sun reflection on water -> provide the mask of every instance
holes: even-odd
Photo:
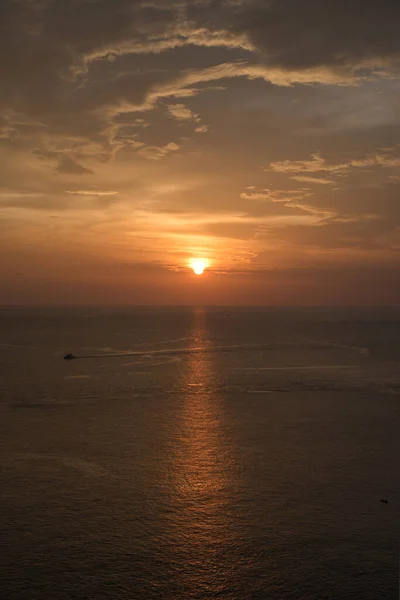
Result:
[[[208,596],[215,598],[234,598],[234,582],[240,568],[238,553],[240,542],[235,515],[235,497],[237,486],[237,474],[228,427],[223,409],[222,399],[218,392],[213,353],[189,353],[184,374],[184,387],[186,391],[180,415],[179,430],[176,437],[177,445],[173,467],[174,475],[175,498],[178,523],[175,554],[179,582],[182,587],[182,598],[197,598]],[[207,348],[210,344],[207,328],[207,313],[198,308],[193,314],[193,324],[190,347]]]

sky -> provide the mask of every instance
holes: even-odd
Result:
[[[273,0],[1,0],[0,13],[0,304],[34,304],[397,305],[400,298],[400,40],[400,5],[398,0],[365,1]],[[192,258],[206,258],[209,266],[202,276],[195,275],[188,264]]]

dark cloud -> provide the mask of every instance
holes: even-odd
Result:
[[[397,1],[369,2],[339,0],[333,3],[325,3],[315,0],[283,0],[267,2],[254,1],[229,3],[223,2],[162,1],[152,2],[124,0],[42,0],[37,2],[26,0],[3,0],[0,9],[2,32],[0,39],[0,66],[2,73],[1,100],[8,105],[12,104],[17,111],[28,109],[37,113],[66,101],[77,86],[80,90],[87,79],[88,60],[132,52],[151,51],[159,43],[160,50],[175,46],[185,39],[189,42],[207,45],[206,38],[209,37],[211,45],[246,47],[246,39],[262,53],[266,65],[278,66],[287,69],[307,69],[320,66],[335,67],[356,67],[370,60],[377,66],[387,60],[397,60],[400,52],[398,29],[400,6]],[[121,77],[117,88],[123,90],[125,84]],[[107,99],[99,95],[100,102]],[[218,32],[219,42],[215,37]]]
[[[57,169],[60,173],[75,174],[79,175],[84,174],[91,174],[94,172],[89,169],[81,165],[76,162],[71,158],[67,156],[63,156],[60,161]]]
[[[47,119],[53,115],[83,112],[110,102],[110,95],[106,93],[111,82],[106,80],[107,89],[97,89],[96,82],[88,86],[87,74],[89,58],[110,53],[122,43],[145,43],[149,36],[166,32],[175,18],[175,10],[166,6],[147,6],[146,2],[132,2],[128,0],[116,0],[111,3],[106,0],[44,0],[36,2],[27,0],[4,0],[0,6],[1,35],[0,40],[0,67],[2,74],[2,83],[0,91],[0,107],[11,108],[17,112]],[[130,94],[125,89],[124,77],[120,78],[114,88],[113,102],[127,97],[138,99],[144,95],[134,91],[139,87],[130,81]],[[144,82],[144,89],[148,89],[150,82]]]
[[[301,71],[312,68],[345,66],[373,56],[382,60],[395,57],[399,48],[396,24],[400,8],[393,2],[359,4],[341,2],[327,5],[311,0],[300,3],[293,0],[282,0],[278,2],[197,2],[181,0],[138,0],[133,3],[129,0],[37,0],[4,0],[0,7],[2,34],[0,38],[0,66],[2,73],[2,85],[0,91],[0,107],[42,122],[58,135],[83,135],[90,139],[97,137],[110,159],[113,151],[109,145],[129,146],[129,141],[118,138],[118,128],[114,129],[113,138],[107,128],[122,114],[153,107],[163,96],[184,95],[196,85],[205,86],[224,78],[241,77],[269,79],[284,85],[291,81],[330,81],[330,77],[322,71],[314,75],[273,73],[268,71],[270,67]],[[209,67],[190,71],[182,53],[171,58],[166,52],[162,63],[156,63],[160,53],[183,45],[191,46],[192,65],[198,63],[192,47],[225,47],[237,51],[226,65],[218,65],[218,50],[206,55]],[[253,47],[262,53],[262,63],[235,63],[235,59],[243,57],[243,49]],[[15,138],[22,124],[3,126],[0,135],[6,139]],[[187,69],[178,77],[181,67]]]
[[[398,25],[400,18],[400,3],[396,0],[368,1],[358,0],[350,2],[346,0],[337,0],[333,2],[324,2],[320,0],[273,0],[269,2],[262,0],[244,0],[238,4],[234,29],[239,33],[245,33],[257,49],[262,52],[267,63],[290,69],[305,69],[321,66],[353,68],[368,67],[368,61],[371,67],[385,67],[385,62],[399,65],[400,56],[400,38],[398,34]]]
[[[53,1],[3,0],[0,9],[2,32],[0,39],[0,65],[2,72],[1,101],[19,110],[43,113],[52,105],[57,106],[73,99],[75,88],[82,89],[87,81],[88,62],[100,57],[112,59],[121,54],[154,51],[158,43],[160,51],[184,43],[246,48],[246,40],[262,53],[265,64],[290,69],[307,69],[320,66],[337,67],[357,66],[366,61],[398,60],[400,48],[397,24],[400,16],[399,2],[387,0],[380,2],[347,2],[323,3],[316,0],[283,0],[268,2],[253,1],[229,4],[224,2],[161,1],[153,2],[122,0],[57,0]],[[130,83],[121,76],[116,87],[121,91]],[[139,82],[132,82],[129,95],[140,88]],[[108,99],[97,93],[100,103]],[[144,82],[143,90],[149,89],[149,82]]]

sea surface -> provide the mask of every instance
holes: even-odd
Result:
[[[0,596],[6,600],[254,600],[285,599],[308,600],[394,600],[399,598],[400,480],[400,309],[137,308],[133,309],[53,309],[1,308],[0,313]],[[67,362],[63,357],[70,352],[79,358]]]

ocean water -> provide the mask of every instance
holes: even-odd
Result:
[[[395,599],[399,598],[400,418],[400,311],[393,309],[288,309],[212,308],[55,309],[4,308],[0,310],[0,491],[1,497],[0,596],[6,600],[144,600]],[[62,359],[67,351],[79,357],[71,362]]]

